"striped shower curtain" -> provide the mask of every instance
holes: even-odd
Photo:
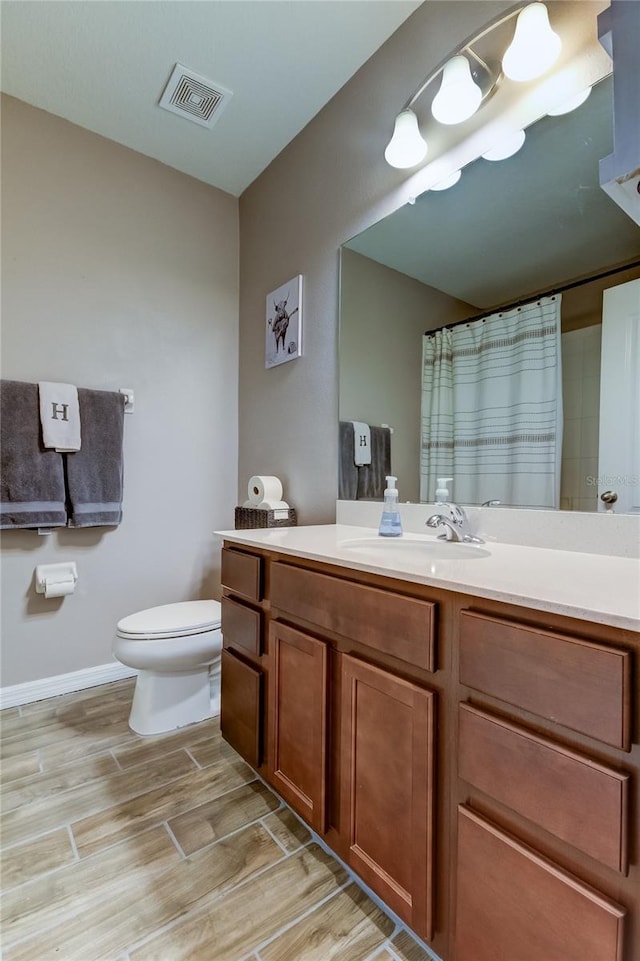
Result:
[[[420,501],[434,502],[438,477],[454,478],[449,486],[452,500],[464,504],[476,504],[495,499],[509,505],[559,507],[562,436],[562,400],[560,298],[558,294],[459,326],[437,330],[424,336],[421,417]]]

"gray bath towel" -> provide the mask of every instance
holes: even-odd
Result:
[[[69,505],[69,527],[117,526],[122,521],[124,396],[116,392],[91,390],[79,388],[78,395],[82,428],[82,448],[78,452],[65,454]]]
[[[391,452],[390,429],[371,426],[371,464],[357,468],[358,473],[357,496],[358,500],[370,499],[383,500],[386,483],[386,477],[391,474]]]
[[[383,500],[387,476],[391,474],[391,433],[389,428],[371,427],[371,465],[356,467],[354,460],[354,432],[353,423],[341,421],[339,425],[339,485],[338,498],[346,500]]]
[[[1,529],[49,528],[66,526],[64,473],[62,455],[53,450],[45,450],[42,444],[39,411],[38,386],[34,383],[4,380],[0,384],[0,447],[1,465],[0,488],[0,525]]]
[[[341,422],[339,426],[339,483],[338,498],[342,500],[357,500],[358,476],[358,469],[354,461],[354,431],[353,422]]]

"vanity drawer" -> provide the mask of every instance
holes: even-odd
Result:
[[[631,680],[631,657],[628,652],[582,639],[469,611],[462,611],[460,627],[460,682],[465,685],[614,747],[630,750]]]
[[[629,776],[606,767],[513,724],[468,705],[459,707],[459,740],[458,773],[462,779],[551,833],[616,871],[626,873],[628,860],[626,826]]]
[[[233,646],[242,648],[254,656],[260,656],[262,652],[262,612],[253,609],[225,595],[221,601],[223,645],[225,648]]]
[[[435,603],[413,598],[277,562],[271,566],[271,608],[292,615],[431,672],[435,671],[435,644],[434,639]]]
[[[519,961],[621,961],[625,910],[550,861],[465,806],[458,808],[457,898],[455,948],[455,961],[495,961],[496,957]]]
[[[233,592],[258,602],[262,600],[264,587],[263,568],[264,560],[260,556],[243,552],[232,548],[222,548],[221,578],[223,586]]]
[[[220,724],[223,737],[253,768],[259,767],[262,761],[262,720],[263,676],[262,672],[245,663],[233,653],[223,649],[221,656],[221,705]]]

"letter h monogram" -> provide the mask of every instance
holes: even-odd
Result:
[[[59,405],[52,401],[52,419],[57,420],[58,418],[58,414],[61,414],[61,419],[64,421],[68,421],[68,409],[69,405],[64,403]]]

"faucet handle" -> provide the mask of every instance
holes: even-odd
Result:
[[[485,543],[485,540],[480,536],[468,533],[463,536],[462,540],[464,543],[483,544]]]
[[[460,540],[459,535],[452,520],[439,512],[430,516],[425,523],[427,527],[434,529],[440,528],[440,526],[444,527],[444,533],[440,535],[438,539],[449,541]]]
[[[464,526],[467,520],[466,514],[463,508],[452,502],[436,502],[436,506],[447,511],[450,520],[457,526]]]
[[[437,513],[429,516],[425,523],[426,526],[433,529],[439,527],[443,519],[443,515]]]

